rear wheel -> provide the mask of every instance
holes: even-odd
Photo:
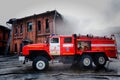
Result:
[[[105,55],[103,54],[96,54],[94,58],[94,64],[97,66],[104,66],[105,65],[107,60]]]
[[[45,57],[39,56],[40,57],[36,57],[33,61],[33,64],[32,65],[35,70],[42,71],[47,69],[49,65],[48,61]]]
[[[82,56],[81,57],[80,62],[80,66],[82,66],[84,68],[91,68],[92,66],[92,57],[90,55],[86,54]]]

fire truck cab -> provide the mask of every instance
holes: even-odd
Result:
[[[60,35],[50,36],[49,39],[47,39],[46,43],[42,43],[27,45],[23,47],[22,55],[24,56],[18,58],[23,61],[23,60],[26,61],[26,59],[33,61],[33,63],[32,65],[35,70],[44,70],[48,68],[49,66],[49,61],[51,61],[55,59],[57,59],[62,62],[64,63],[69,62],[69,63],[78,64],[83,67],[86,68],[88,68],[92,66],[92,62],[93,63],[97,66],[104,66],[109,59],[110,58],[117,58],[117,52],[115,40],[111,39],[113,38],[99,37],[95,37],[88,35],[84,36],[82,35],[78,36],[75,34],[70,36]]]

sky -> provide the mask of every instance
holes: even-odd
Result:
[[[64,22],[65,20],[69,27],[69,29],[72,29],[67,33],[74,33],[87,34],[104,35],[109,35],[115,33],[118,37],[117,33],[120,33],[120,0],[0,0],[0,25],[4,25],[4,26],[8,27],[6,24],[7,21],[12,18],[21,18],[27,16],[29,16],[35,14],[39,14],[47,11],[56,10],[64,17]],[[67,32],[69,30],[65,29],[63,29]]]

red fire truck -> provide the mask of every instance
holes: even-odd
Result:
[[[117,58],[117,50],[115,40],[111,38],[101,37],[96,37],[88,35],[84,36],[83,35],[77,36],[76,34],[69,36],[62,35],[58,35],[50,36],[46,41],[46,43],[31,44],[29,45],[24,46],[22,52],[22,56],[19,57],[19,61],[20,60],[24,61],[29,60],[33,61],[32,65],[35,70],[40,70],[38,71],[45,70],[49,67],[49,61],[53,61],[53,60],[57,59],[62,62],[65,63],[67,62],[72,63],[78,64],[86,68],[88,68],[92,66],[92,62],[93,63],[97,66],[104,66],[109,59],[110,58]]]

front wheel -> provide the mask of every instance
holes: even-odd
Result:
[[[45,57],[39,56],[40,57],[36,57],[33,61],[33,65],[32,63],[33,69],[40,71],[46,70],[47,69],[49,65],[48,61]]]

